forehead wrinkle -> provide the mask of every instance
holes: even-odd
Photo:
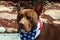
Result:
[[[34,10],[30,9],[26,9],[22,10],[21,14],[32,17],[37,18],[37,14]]]
[[[25,9],[20,12],[23,14],[31,9]]]
[[[31,10],[27,11],[26,10],[26,15],[29,16],[33,17],[34,16],[35,17],[37,15],[35,11]]]

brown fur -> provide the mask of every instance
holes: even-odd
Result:
[[[38,21],[38,17],[35,11],[31,9],[24,9],[21,11],[23,11],[25,12],[20,12],[20,14],[18,14],[18,20],[19,18],[18,22],[23,23],[21,22],[26,22],[22,25],[26,26],[24,27],[26,31],[30,31],[31,29],[31,25],[33,29],[34,25],[35,27]],[[23,10],[28,10],[26,11]]]
[[[23,29],[27,32],[28,32],[32,31],[35,27],[38,21],[39,15],[41,14],[42,10],[43,6],[42,8],[42,3],[40,1],[37,6],[33,9],[27,9],[29,10],[25,9],[20,9],[18,12],[17,20],[19,27],[19,32],[22,28]],[[43,28],[40,34],[36,39],[37,40],[60,40],[60,27],[58,26],[53,25],[55,24],[45,23],[43,24]],[[23,10],[27,10],[25,11],[23,13]]]
[[[40,13],[41,15],[42,9],[42,2],[40,2],[40,4],[39,2],[37,6],[34,7],[36,8],[30,9],[26,9],[20,8],[20,5],[19,7],[17,19],[18,24],[20,28],[25,30],[25,31],[29,32],[33,30],[37,24],[39,17]],[[19,4],[18,3],[18,5],[19,5]],[[39,9],[39,10],[38,11],[38,9]],[[24,23],[23,24],[23,22],[24,22]],[[22,26],[22,27],[21,28],[21,26]]]

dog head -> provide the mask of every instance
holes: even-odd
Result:
[[[42,2],[40,2],[32,9],[26,9],[20,8],[18,12],[17,20],[19,27],[19,31],[22,30],[25,32],[29,32],[33,30],[36,26],[38,22],[39,18],[39,14],[40,16],[42,11],[43,6],[42,8]]]

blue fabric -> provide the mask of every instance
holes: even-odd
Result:
[[[24,33],[20,32],[20,34],[21,40],[35,40],[35,38],[36,32]]]
[[[20,36],[21,40],[35,40],[36,32],[36,27],[32,32],[26,33],[20,32]]]

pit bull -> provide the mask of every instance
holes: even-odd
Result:
[[[41,1],[40,3],[37,3],[39,4],[32,9],[27,9],[19,8],[18,12],[17,21],[19,27],[19,31],[21,40],[37,40],[35,39],[39,36],[43,26],[42,20],[38,17],[41,15],[42,10],[43,6]],[[38,9],[39,9],[39,10],[38,11]]]
[[[42,14],[41,15],[43,7],[42,2],[40,2],[32,9],[26,9],[20,8],[20,5],[19,7],[17,19],[18,27],[20,28],[18,28],[21,40],[60,40],[60,29],[58,25],[56,28],[56,26],[50,23],[48,23],[42,22],[42,19],[40,18]],[[48,16],[47,15],[47,17],[48,17]]]

